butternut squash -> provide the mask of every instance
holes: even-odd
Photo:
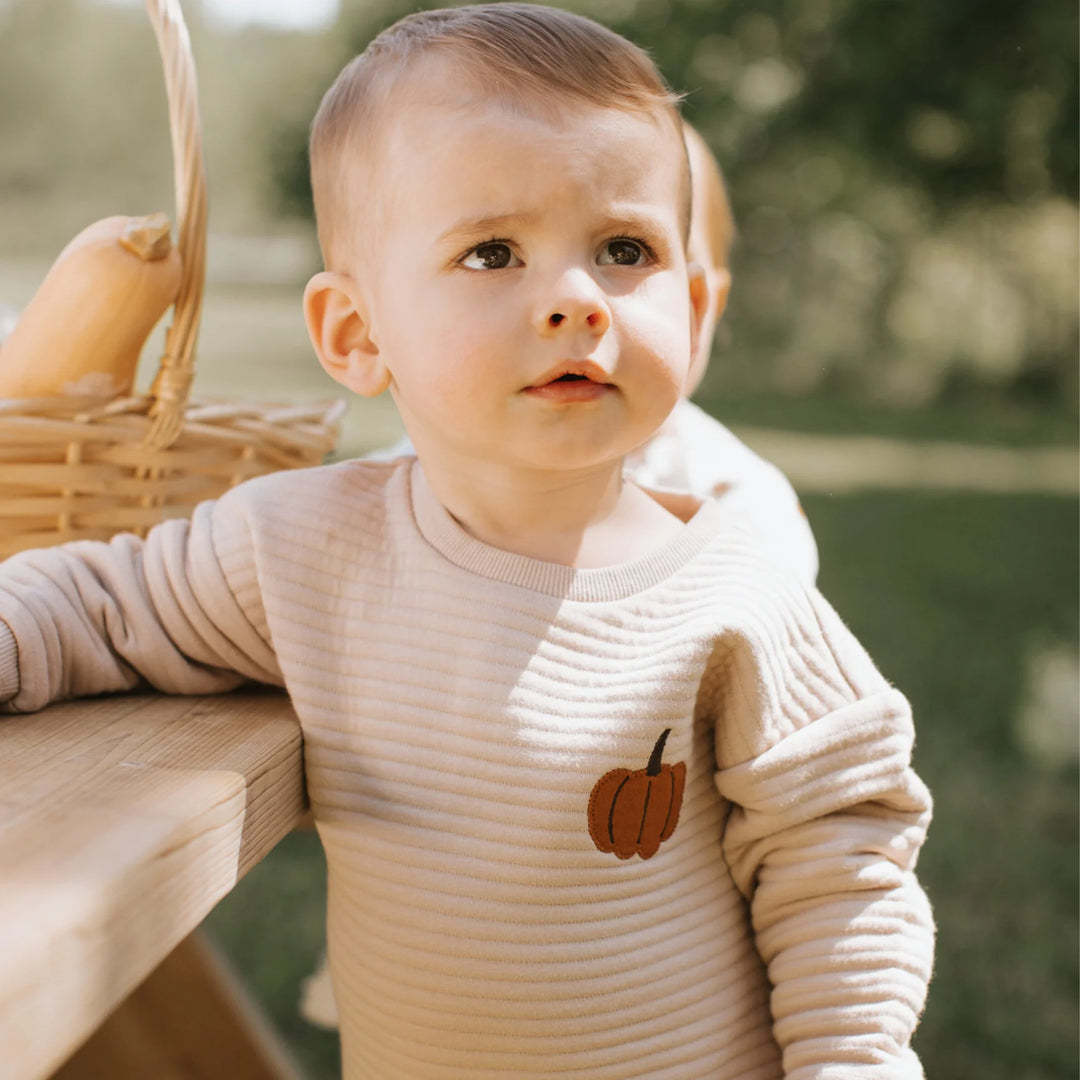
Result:
[[[82,231],[63,249],[0,349],[0,399],[82,394],[112,397],[131,393],[140,353],[151,330],[175,299],[181,282],[181,259],[171,242],[169,219],[161,213],[140,217],[114,216],[97,221]]]

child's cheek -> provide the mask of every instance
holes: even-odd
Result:
[[[691,312],[688,288],[684,280],[680,289],[679,274],[657,274],[647,280],[634,297],[634,311],[630,313],[634,336],[661,361],[677,367],[689,363],[691,347]]]

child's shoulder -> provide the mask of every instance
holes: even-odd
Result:
[[[717,714],[727,717],[727,731],[739,734],[739,740],[724,749],[728,760],[747,759],[818,717],[890,691],[890,686],[852,630],[820,591],[759,543],[756,528],[737,507],[726,512],[721,504],[717,514],[724,519],[711,549],[713,566],[705,568],[700,592],[713,645],[702,688],[703,700],[716,698]]]
[[[409,512],[409,460],[383,461],[350,460],[301,469],[279,471],[247,480],[228,491],[211,505],[216,533],[235,527],[247,535],[284,538],[301,536],[331,538],[335,536],[354,541],[364,536],[376,542],[389,520]]]
[[[249,479],[229,490],[221,499],[252,506],[275,507],[292,512],[315,503],[321,505],[327,500],[346,497],[351,501],[359,500],[365,503],[391,501],[406,478],[409,460],[374,461],[365,459],[351,459],[307,468],[282,470]]]

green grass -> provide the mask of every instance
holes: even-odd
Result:
[[[223,899],[202,924],[222,949],[283,1038],[308,1080],[335,1080],[340,1075],[338,1034],[311,1026],[298,1015],[302,980],[313,973],[325,940],[326,864],[315,831],[292,832]]]
[[[905,691],[915,707],[918,732],[916,765],[934,792],[937,815],[919,869],[934,904],[939,930],[937,970],[917,1044],[930,1080],[1074,1080],[1077,1076],[1077,997],[1078,809],[1076,756],[1056,760],[1026,755],[1017,720],[1024,691],[1025,656],[1034,645],[1059,643],[1077,649],[1077,501],[1062,499],[888,493],[804,499],[822,554],[822,588],[892,681]],[[325,868],[314,834],[295,834],[287,839],[218,906],[208,922],[293,1047],[312,1080],[336,1077],[336,1038],[306,1025],[296,1014],[300,979],[312,972],[321,942]]]
[[[1068,754],[1056,762],[1026,755],[1018,726],[1026,654],[1039,644],[1077,645],[1077,502],[1070,500],[961,496],[868,495],[849,499],[807,498],[805,503],[823,552],[821,586],[884,670],[913,702],[918,734],[916,765],[936,797],[935,821],[919,868],[939,922],[938,962],[927,1011],[917,1042],[930,1080],[1066,1080],[1077,1077],[1077,768]]]

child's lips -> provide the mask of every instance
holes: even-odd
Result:
[[[607,380],[606,373],[597,365],[588,361],[559,364],[522,391],[530,396],[556,403],[573,403],[594,401],[616,390],[615,385]]]

